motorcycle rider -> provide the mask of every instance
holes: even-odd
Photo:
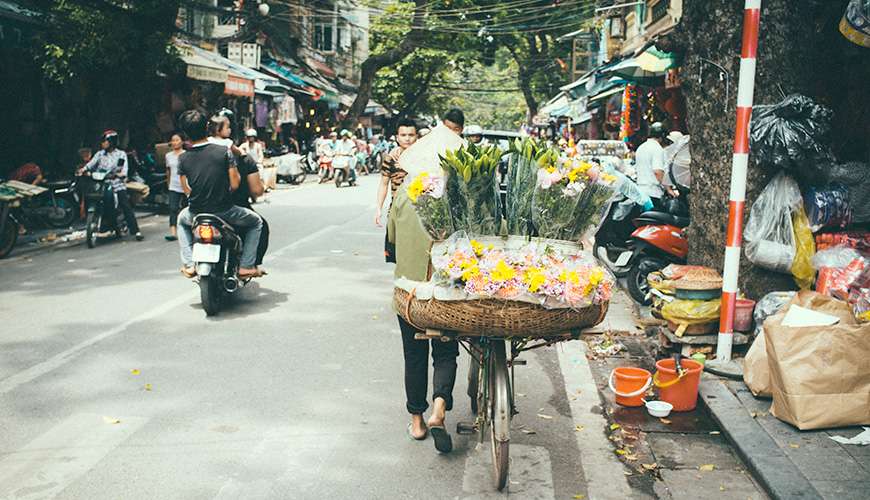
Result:
[[[131,205],[126,186],[126,179],[128,172],[128,158],[125,152],[117,148],[119,137],[116,131],[109,129],[102,134],[100,146],[101,148],[82,169],[87,172],[105,172],[112,186],[112,191],[108,193],[103,205],[106,211],[106,218],[112,225],[116,226],[115,202],[117,198],[117,205],[123,211],[129,232],[134,235],[137,241],[142,241],[144,238],[139,229],[136,217]],[[115,227],[116,233],[120,238],[120,231]]]
[[[208,120],[204,114],[195,110],[188,110],[179,117],[179,126],[192,143],[192,147],[179,159],[179,172],[183,186],[189,197],[189,204],[179,215],[179,241],[182,264],[181,272],[188,277],[196,276],[192,256],[192,225],[194,216],[201,213],[213,214],[242,232],[243,247],[240,262],[239,275],[242,279],[262,276],[256,264],[257,253],[263,221],[254,211],[234,205],[231,191],[238,189],[241,181],[239,172],[233,160],[233,155],[228,148],[208,142]]]
[[[481,127],[477,125],[469,125],[464,131],[465,136],[469,142],[481,146],[486,145],[483,135],[483,131]]]
[[[250,155],[259,168],[262,164],[265,157],[263,144],[257,140],[257,131],[250,127],[245,133],[246,141],[239,146],[239,149],[243,155]]]
[[[337,140],[337,136],[336,132],[332,131],[316,146],[317,150],[318,160],[321,165],[327,164],[327,173],[321,177],[320,184],[329,180],[334,176],[333,165]]]
[[[355,185],[356,181],[356,177],[355,160],[354,156],[357,148],[355,141],[351,138],[351,134],[349,130],[343,129],[340,134],[341,138],[335,145],[335,158],[333,161],[333,169],[338,168],[345,168],[349,181],[351,185]]]

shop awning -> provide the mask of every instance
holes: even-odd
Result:
[[[659,84],[665,75],[667,70],[679,66],[679,60],[675,54],[658,50],[654,44],[636,56],[625,60],[610,69],[611,75],[619,77],[631,82],[643,85],[654,85]]]
[[[276,61],[272,60],[263,64],[262,66],[278,75],[294,85],[302,87],[307,87],[308,85],[302,78],[293,72],[291,68]]]
[[[549,101],[543,106],[539,110],[539,114],[543,115],[547,115],[554,116],[554,112],[559,111],[568,106],[569,100],[568,96],[564,93],[560,93]]]
[[[207,59],[212,62],[223,66],[227,68],[230,74],[235,76],[253,81],[255,90],[265,90],[270,88],[274,88],[278,90],[283,90],[282,86],[277,78],[236,63],[216,53],[212,52],[193,46],[191,46],[193,53]]]
[[[589,96],[589,102],[597,101],[605,99],[615,94],[623,92],[625,87],[624,85],[620,85],[610,88],[599,93],[594,96]]]
[[[187,66],[186,75],[189,78],[202,81],[207,81],[219,83],[226,83],[228,72],[227,68],[198,55],[190,53],[188,54],[182,54],[181,58]]]
[[[677,57],[674,53],[661,51],[654,44],[635,58],[639,67],[646,71],[658,73],[664,73],[669,69],[679,66],[679,61]]]

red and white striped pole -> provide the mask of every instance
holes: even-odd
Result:
[[[761,4],[761,0],[745,0],[741,56],[737,98],[736,125],[732,164],[729,207],[729,216],[724,263],[722,295],[719,331],[716,355],[717,364],[731,362],[735,307],[737,298],[746,186],[749,154],[749,125],[753,104]]]

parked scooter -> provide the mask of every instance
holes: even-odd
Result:
[[[240,259],[242,248],[242,241],[231,225],[214,215],[205,213],[196,215],[193,221],[193,251],[192,256],[198,278],[202,305],[208,317],[219,313],[223,303],[228,296],[247,284],[251,280],[239,278]]]
[[[646,278],[650,273],[658,271],[672,263],[685,263],[688,252],[688,242],[683,232],[690,222],[687,208],[682,200],[675,198],[665,200],[666,211],[645,211],[633,201],[625,197],[620,197],[611,202],[606,218],[596,234],[595,253],[599,260],[618,277],[626,277],[628,292],[634,300],[642,304],[648,304],[649,285]]]
[[[88,248],[95,248],[102,233],[111,230],[115,232],[116,237],[121,237],[127,230],[126,220],[118,205],[108,174],[104,172],[91,172],[88,176],[92,182],[85,193],[87,207],[86,226],[86,241]],[[106,202],[114,203],[113,212],[116,220],[110,221],[106,215],[108,211]]]
[[[33,229],[40,227],[65,228],[70,226],[76,218],[79,202],[75,181],[64,180],[47,182],[42,185],[47,191],[23,202],[17,211],[19,220],[26,228]]]

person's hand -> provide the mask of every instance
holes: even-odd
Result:
[[[376,226],[378,227],[382,227],[382,223],[381,220],[382,216],[381,214],[381,210],[376,210],[374,221]]]
[[[392,160],[394,162],[398,162],[402,152],[401,148],[396,147],[387,154],[388,158]]]

